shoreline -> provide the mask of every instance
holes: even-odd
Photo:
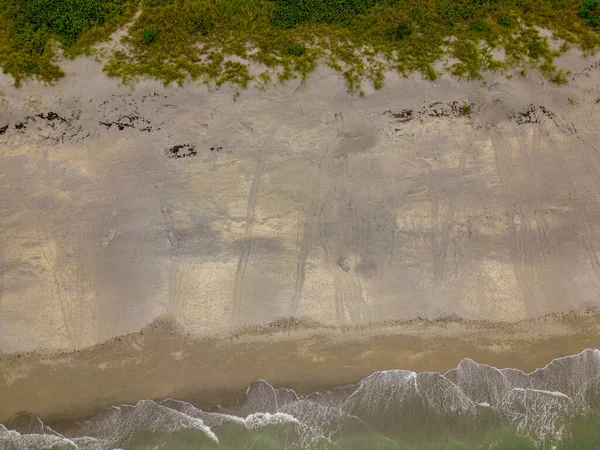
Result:
[[[531,371],[561,357],[600,347],[600,268],[600,208],[598,140],[600,77],[592,61],[571,57],[572,85],[552,87],[536,74],[517,80],[490,73],[487,84],[392,79],[381,91],[369,91],[364,98],[348,96],[336,74],[320,67],[317,78],[264,93],[250,90],[234,102],[229,88],[214,92],[192,86],[170,89],[148,82],[131,90],[105,78],[95,62],[74,60],[67,78],[52,88],[33,83],[24,92],[7,86],[0,134],[0,182],[6,190],[0,204],[0,288],[0,424],[19,411],[29,411],[50,424],[81,419],[102,408],[147,399],[175,398],[209,409],[238,399],[250,383],[258,379],[305,394],[352,383],[379,370],[448,371],[466,357],[487,365]],[[82,69],[89,69],[89,81],[74,75]]]
[[[44,354],[2,355],[0,373],[5,382],[0,388],[0,423],[4,423],[21,410],[38,415],[46,424],[66,423],[86,417],[100,409],[121,404],[133,404],[143,399],[158,400],[169,398],[190,402],[196,406],[210,410],[221,404],[229,404],[240,398],[250,383],[262,378],[275,387],[289,388],[302,395],[315,391],[353,384],[376,371],[399,369],[420,372],[445,372],[455,367],[465,358],[499,368],[509,367],[529,372],[545,366],[554,359],[579,353],[586,349],[600,347],[600,313],[590,314],[567,314],[509,324],[494,324],[465,321],[418,321],[390,327],[374,327],[348,332],[315,329],[242,336],[228,340],[190,339],[167,320],[160,320],[137,333],[114,338],[105,343],[71,353],[50,355]]]

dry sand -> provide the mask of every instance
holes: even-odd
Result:
[[[440,370],[455,366],[464,356],[493,364],[533,369],[555,357],[598,346],[598,317],[556,315],[600,307],[600,102],[599,60],[584,60],[573,53],[566,56],[573,71],[568,86],[554,86],[535,73],[511,80],[489,73],[486,84],[441,80],[433,82],[390,76],[384,89],[360,97],[348,95],[338,75],[322,68],[304,85],[296,83],[262,92],[249,89],[235,101],[230,87],[213,92],[202,86],[164,87],[145,81],[133,89],[104,78],[96,62],[81,59],[68,63],[67,78],[50,88],[30,83],[17,91],[5,75],[0,80],[0,349],[5,355],[0,367],[0,421],[23,408],[50,417],[85,413],[98,406],[172,395],[211,402],[224,392],[237,392],[255,377],[304,389],[349,382],[380,368]],[[291,334],[272,334],[255,343],[243,330],[291,317],[305,324]],[[174,319],[182,327],[173,338],[160,327],[141,340],[138,331],[159,317]],[[403,321],[452,315],[465,321],[436,323]],[[91,347],[129,332],[128,338]]]

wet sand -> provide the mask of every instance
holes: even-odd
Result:
[[[465,358],[500,368],[509,367],[529,372],[546,365],[553,359],[581,352],[587,348],[597,348],[600,343],[600,313],[548,317],[514,324],[493,324],[452,320],[420,321],[359,329],[328,329],[276,324],[266,329],[255,330],[225,339],[193,340],[168,320],[159,320],[140,332],[112,339],[108,342],[73,353],[46,355],[36,353],[5,356],[1,359],[0,374],[5,381],[0,387],[0,422],[5,422],[19,411],[33,411],[46,423],[60,422],[86,416],[102,408],[122,404],[134,404],[139,400],[173,398],[188,401],[206,410],[236,401],[253,381],[263,379],[278,387],[290,388],[301,394],[353,383],[378,370],[397,369],[444,372],[456,367]]]
[[[250,89],[234,101],[234,89],[211,90],[196,86],[165,88],[149,81],[130,89],[104,77],[96,63],[81,58],[67,64],[67,78],[51,88],[33,83],[16,90],[5,75],[0,78],[0,347],[0,422],[22,409],[51,420],[87,414],[99,407],[169,396],[211,404],[236,396],[255,378],[304,391],[352,382],[380,369],[448,370],[466,357],[488,364],[533,370],[554,358],[599,345],[598,316],[581,314],[600,307],[600,102],[600,76],[597,59],[585,60],[572,53],[567,56],[572,72],[568,86],[554,86],[533,72],[524,78],[487,74],[487,84],[390,78],[383,90],[351,97],[336,74],[320,68],[306,84],[293,83],[263,92]],[[300,322],[298,329],[266,335],[250,331],[274,322],[286,324]],[[177,328],[155,325],[161,316],[177,322]],[[433,322],[449,315],[457,320]]]

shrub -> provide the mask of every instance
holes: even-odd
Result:
[[[423,11],[419,8],[413,8],[409,13],[409,17],[416,22],[420,24],[424,17],[424,15]]]
[[[541,41],[539,40],[531,40],[531,41],[527,43],[528,56],[533,59],[539,59],[544,53],[544,47]]]
[[[398,39],[403,39],[408,36],[412,34],[412,28],[405,24],[401,23],[397,27],[394,32],[394,36]]]
[[[142,34],[142,38],[144,42],[148,44],[149,43],[153,41],[156,37],[158,33],[156,29],[151,28],[149,29],[145,29]]]
[[[364,12],[380,0],[274,0],[274,5],[272,13],[272,24],[281,28],[293,28],[300,24],[305,22],[314,23],[338,23],[349,24],[356,15]]]
[[[488,28],[487,23],[483,20],[478,20],[474,22],[473,22],[470,27],[469,27],[471,31],[480,32],[485,32]]]
[[[197,32],[201,34],[205,34],[209,32],[213,28],[214,24],[212,20],[208,18],[200,18],[191,22],[191,26],[190,24],[189,30],[192,34]]]
[[[438,14],[448,25],[453,26],[457,23],[465,21],[471,18],[476,13],[477,9],[475,5],[470,3],[466,4],[445,0],[439,5]]]
[[[500,25],[506,28],[511,28],[513,25],[513,19],[509,16],[505,14],[499,17],[497,21],[499,25]]]
[[[37,66],[35,63],[31,62],[27,62],[24,66],[23,69],[25,73],[30,74],[35,73],[37,70]]]
[[[306,49],[305,45],[299,44],[292,44],[287,47],[287,53],[294,56],[298,57],[301,56],[305,53]]]
[[[104,0],[9,0],[8,3],[14,14],[16,31],[25,29],[32,33],[46,29],[59,35],[65,44],[72,45],[84,31],[94,26],[102,25],[119,13],[118,6],[127,3],[123,0],[116,1]]]
[[[597,28],[600,28],[600,12],[598,8],[599,4],[598,0],[585,0],[582,4],[579,11],[579,16],[584,19],[585,19],[589,26]]]

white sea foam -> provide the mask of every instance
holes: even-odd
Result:
[[[160,436],[181,432],[198,432],[217,445],[220,433],[242,433],[266,433],[274,439],[284,439],[282,446],[303,449],[324,449],[336,436],[364,431],[390,435],[401,431],[412,432],[425,424],[429,426],[452,424],[458,432],[475,428],[484,423],[489,426],[510,424],[516,432],[530,439],[542,448],[556,446],[565,438],[570,421],[600,404],[600,393],[594,390],[600,379],[600,350],[588,350],[576,355],[558,359],[544,367],[528,374],[514,369],[499,369],[464,359],[457,368],[444,373],[390,370],[373,373],[356,384],[302,396],[289,389],[277,389],[263,380],[250,384],[239,404],[215,412],[207,412],[189,403],[170,399],[159,402],[143,400],[134,405],[120,405],[102,411],[80,424],[79,429],[67,437],[60,435],[34,418],[23,429],[12,430],[0,425],[0,448],[10,450],[55,448],[59,449],[98,450],[113,449],[140,434],[149,433],[158,437],[157,449],[162,447]]]

